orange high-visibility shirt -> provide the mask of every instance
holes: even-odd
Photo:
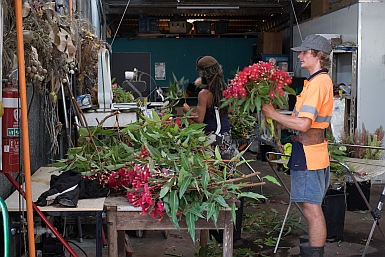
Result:
[[[312,121],[311,128],[326,129],[329,125],[331,120],[334,102],[333,95],[333,84],[329,75],[325,72],[321,72],[309,80],[311,81],[305,80],[303,89],[300,95],[297,96],[297,101],[292,116],[311,118]],[[304,146],[303,145],[306,158],[306,162],[308,170],[316,170],[325,168],[330,165],[328,150],[326,139],[323,143],[314,145]]]

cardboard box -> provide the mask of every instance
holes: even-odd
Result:
[[[320,15],[328,11],[329,9],[329,1],[327,0],[312,0],[311,3],[311,17],[319,16]]]
[[[176,33],[185,34],[189,34],[192,28],[192,24],[185,21],[170,21],[169,24],[169,33]]]
[[[340,45],[342,41],[341,36],[341,34],[317,34],[324,37],[328,40],[329,40],[330,44],[331,44],[332,48],[334,48],[339,45]]]
[[[257,52],[253,54],[255,55],[264,54],[282,54],[282,33],[280,32],[263,32],[259,34],[258,39],[257,48]]]
[[[354,0],[329,0],[328,3],[328,10],[334,10],[348,6],[352,4],[354,4],[358,2]]]

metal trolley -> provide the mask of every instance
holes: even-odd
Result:
[[[343,167],[343,171],[354,184],[368,209],[372,215],[374,220],[373,225],[371,230],[362,256],[364,257],[365,255],[375,228],[377,224],[383,236],[385,237],[385,235],[378,221],[381,216],[380,212],[385,198],[385,186],[381,195],[377,206],[375,210],[372,209],[360,186],[359,186],[358,182],[369,180],[381,174],[385,173],[385,160],[369,160],[353,158],[345,158],[346,164],[335,160],[330,160],[330,162],[337,163]],[[282,179],[280,175],[279,167],[288,163],[288,159],[290,155],[274,152],[265,153],[267,162],[272,169],[275,175],[288,194],[290,195],[290,191]],[[283,231],[291,206],[292,202],[289,203],[278,238],[274,251],[276,254]],[[303,216],[303,212],[298,203],[294,203]],[[287,172],[290,168],[285,168],[282,172]],[[354,168],[354,173],[349,167],[349,166]],[[282,157],[288,157],[283,159]],[[366,172],[363,172],[364,168]]]

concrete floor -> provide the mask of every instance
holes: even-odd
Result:
[[[194,252],[199,245],[199,242],[194,243],[189,235],[186,231],[170,231],[166,240],[163,231],[146,231],[142,237],[137,237],[135,231],[127,232],[134,252],[133,257],[179,256],[190,257],[194,256]],[[343,240],[329,240],[326,245],[325,250],[325,256],[361,256],[370,231],[374,222],[370,212],[366,211],[346,211],[345,215],[343,235]],[[234,241],[234,252],[238,249],[249,249],[257,254],[247,256],[299,256],[299,246],[298,236],[304,234],[302,230],[296,229],[286,236],[280,242],[279,247],[276,253],[274,253],[274,246],[266,246],[260,247],[254,241],[259,238],[266,238],[266,233],[259,231],[242,231],[241,239]],[[268,182],[263,188],[263,193],[268,199],[265,203],[261,203],[254,205],[245,204],[244,213],[254,213],[274,209],[278,211],[278,216],[283,220],[289,201],[289,197],[284,188]],[[79,248],[71,243],[74,249],[81,256],[95,257],[95,243],[93,229],[86,225],[84,228],[84,237],[89,239],[84,239],[83,243],[79,243],[77,239],[71,239]],[[381,234],[379,227],[376,226],[369,246],[366,252],[366,256],[371,257],[381,257],[385,256],[385,236]],[[260,171],[262,176],[274,174],[267,162],[260,162],[255,154],[249,152],[245,154],[245,159],[256,160],[251,164],[256,171]],[[378,205],[379,198],[384,188],[384,184],[376,184],[371,186],[370,199],[370,203],[373,209]],[[286,185],[290,186],[290,176],[286,175],[280,174]],[[301,214],[293,204],[289,213],[292,214]],[[103,247],[103,257],[108,256],[107,247]],[[260,188],[254,188],[250,190],[260,193]],[[249,170],[245,166],[242,170],[246,174]],[[302,224],[306,227],[306,221],[301,219]],[[82,248],[86,255],[79,249]],[[235,256],[244,256],[246,255],[234,255]],[[383,223],[380,218],[379,223]],[[272,236],[277,237],[277,233]]]

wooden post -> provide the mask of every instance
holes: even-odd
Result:
[[[117,242],[118,236],[116,223],[116,219],[117,207],[115,206],[107,206],[107,214],[108,212],[107,219],[107,225],[108,245],[108,256],[110,257],[114,256],[118,256],[118,240]]]

